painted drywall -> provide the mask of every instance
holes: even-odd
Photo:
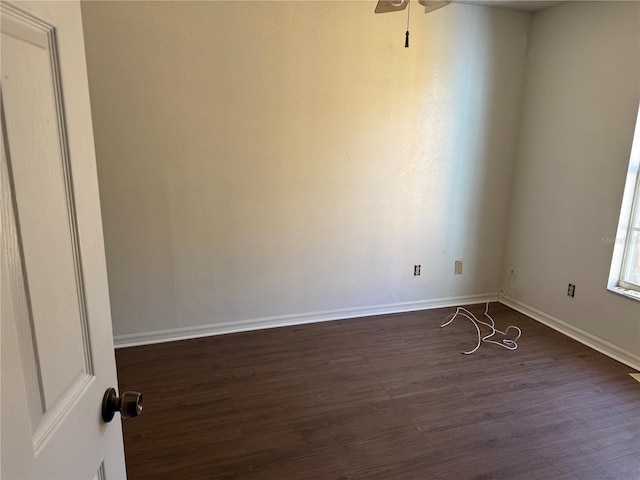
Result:
[[[611,293],[606,288],[640,96],[640,2],[571,2],[533,15],[527,66],[522,119],[513,189],[507,246],[503,268],[502,282],[505,286],[511,267],[516,271],[509,285],[518,306],[535,310],[551,323],[564,325],[566,330],[587,341],[591,340],[630,363],[640,364],[640,302]],[[566,293],[569,282],[576,285],[575,298],[569,298]]]
[[[215,332],[217,326],[262,325],[416,308],[496,292],[499,283],[530,13],[455,4],[427,15],[414,8],[411,17],[411,47],[404,48],[405,14],[374,15],[375,2],[162,2],[85,2],[82,6],[115,339],[138,335],[143,339],[158,332]],[[464,275],[454,276],[454,260],[464,260]],[[413,264],[422,265],[422,275],[413,276]]]

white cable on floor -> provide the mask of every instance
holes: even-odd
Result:
[[[495,328],[495,323],[492,317],[488,314],[489,302],[487,302],[485,308],[484,316],[488,318],[490,323],[480,320],[472,313],[468,310],[462,307],[458,307],[455,313],[449,315],[445,321],[441,326],[441,328],[445,327],[452,323],[458,316],[463,316],[472,322],[477,330],[478,338],[477,345],[472,350],[460,353],[468,355],[472,354],[480,348],[482,342],[493,343],[509,350],[515,350],[518,346],[516,342],[522,334],[521,329],[515,325],[511,325],[506,328],[504,332]],[[499,341],[490,339],[498,333],[504,336],[512,329],[517,330],[517,336],[513,339],[504,338]],[[483,337],[481,331],[479,324],[485,325],[491,329],[491,333]],[[508,294],[509,290],[500,290],[499,295],[499,299]]]

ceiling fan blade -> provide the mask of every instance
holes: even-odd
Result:
[[[418,0],[419,3],[425,7],[425,13],[428,13],[448,5],[453,2],[449,1],[438,1],[422,0]]]
[[[409,0],[378,0],[375,10],[376,14],[380,13],[384,13],[400,11],[405,9],[409,5]],[[434,2],[437,3],[442,3],[440,2]]]

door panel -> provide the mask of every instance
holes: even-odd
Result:
[[[3,103],[7,142],[12,157],[21,160],[11,163],[11,192],[14,199],[15,218],[19,219],[19,229],[14,219],[11,243],[18,247],[13,254],[17,260],[14,276],[22,280],[25,291],[18,294],[28,300],[28,308],[23,310],[19,324],[26,331],[25,340],[31,339],[33,353],[39,359],[36,371],[25,370],[25,374],[36,377],[25,382],[31,385],[38,379],[39,392],[31,392],[30,405],[40,403],[39,409],[32,409],[31,427],[37,431],[44,419],[55,415],[55,410],[66,410],[79,391],[91,378],[90,346],[86,340],[86,313],[84,309],[82,280],[79,276],[80,261],[75,248],[77,236],[68,163],[68,152],[60,140],[66,137],[63,124],[57,120],[61,108],[53,64],[45,35],[41,45],[28,41],[38,37],[34,26],[8,17],[5,22],[12,22],[12,35],[2,34],[3,49],[11,53],[3,57]],[[30,131],[39,132],[22,142],[21,134]],[[29,276],[20,275],[28,270]]]
[[[2,234],[2,476],[8,478],[125,478],[120,419],[106,425],[100,419],[102,395],[108,386],[117,386],[111,327],[86,72],[79,3],[55,2],[3,4],[2,11]]]

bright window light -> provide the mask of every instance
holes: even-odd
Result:
[[[609,290],[640,300],[640,177],[639,173],[640,161],[640,108],[639,110],[635,130],[628,173],[625,187],[619,223],[614,245],[614,250],[608,285]]]

